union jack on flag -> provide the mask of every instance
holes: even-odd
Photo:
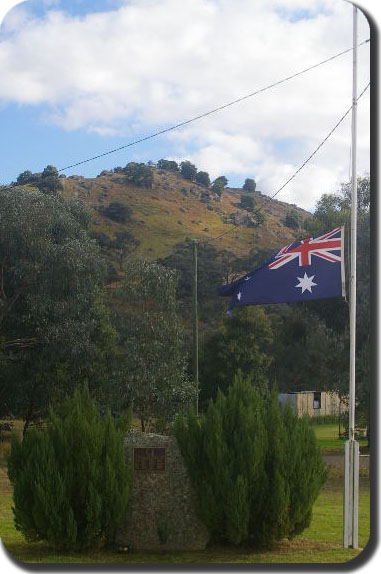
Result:
[[[221,286],[219,290],[220,296],[231,296],[229,311],[233,308],[249,305],[301,301],[305,301],[322,298],[345,297],[344,246],[344,225],[318,237],[305,239],[285,246],[260,267],[230,284]]]
[[[275,261],[269,264],[269,269],[276,269],[288,263],[293,259],[298,258],[299,266],[311,266],[312,256],[320,257],[332,262],[341,262],[341,254],[342,240],[341,227],[339,227],[326,234],[316,238],[311,238],[305,239],[296,244],[291,244],[281,249],[275,256]]]

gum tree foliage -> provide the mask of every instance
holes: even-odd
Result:
[[[195,180],[196,182],[201,185],[205,187],[209,187],[210,185],[210,178],[208,173],[204,171],[199,171],[196,173]]]
[[[130,232],[126,230],[116,232],[114,240],[108,235],[102,232],[94,231],[89,232],[90,237],[95,240],[100,247],[104,250],[109,250],[114,249],[117,253],[119,261],[119,267],[122,271],[124,260],[140,245],[140,241],[133,236]]]
[[[19,175],[17,179],[17,184],[21,185],[30,184],[36,187],[42,192],[48,194],[55,194],[63,188],[62,183],[59,178],[59,173],[56,167],[49,165],[45,167],[42,173],[37,173],[33,174],[30,170],[26,170]]]
[[[51,193],[55,194],[64,187],[59,179],[59,174],[57,168],[49,164],[42,172],[40,180],[37,185],[41,192],[46,193]]]
[[[325,323],[339,341],[341,350],[334,373],[335,378],[342,394],[348,394],[349,376],[349,296],[350,245],[351,190],[351,183],[343,184],[339,191],[330,195],[323,195],[317,204],[313,218],[308,218],[307,229],[311,236],[316,236],[329,231],[335,227],[345,224],[345,256],[347,300],[342,299],[333,299],[311,302],[311,308]],[[371,295],[370,291],[371,269],[370,216],[370,179],[368,175],[357,179],[358,193],[357,250],[357,307],[356,330],[356,400],[358,401],[357,414],[363,416],[369,428],[369,398],[371,375],[370,342],[371,324]]]
[[[105,373],[110,371],[115,333],[103,302],[104,267],[98,247],[87,234],[83,209],[74,203],[68,205],[61,197],[13,188],[0,190],[0,332],[2,339],[3,360],[0,364],[1,402],[3,413],[23,418],[26,429],[31,421],[45,416],[49,404],[55,404],[81,380],[88,379],[91,389],[104,399],[106,392]]]
[[[163,159],[160,159],[157,163],[157,168],[160,169],[168,171],[179,172],[179,166],[176,161]]]
[[[294,305],[280,306],[278,313],[272,317],[273,331],[277,334],[269,351],[274,358],[271,368],[272,377],[276,380],[281,392],[287,392],[309,390],[315,390],[340,391],[340,380],[336,373],[340,365],[340,370],[345,370],[345,366],[342,362],[342,343],[339,337],[329,329],[327,329],[325,322],[307,305]]]
[[[33,173],[29,170],[25,170],[24,172],[20,173],[18,177],[17,178],[17,184],[22,185],[26,184],[31,182],[33,178]]]
[[[224,176],[220,176],[214,180],[211,187],[212,191],[221,197],[224,190],[228,183],[228,179]]]
[[[302,532],[310,523],[313,504],[326,477],[325,467],[316,443],[315,435],[308,422],[297,418],[289,408],[280,408],[276,389],[267,397],[262,397],[250,380],[237,374],[226,395],[220,392],[215,401],[210,402],[206,412],[198,418],[192,413],[176,422],[175,433],[198,499],[198,511],[209,531],[212,543],[243,544],[256,547],[270,546],[284,537],[290,538]]]
[[[261,392],[265,392],[267,388],[267,372],[272,362],[272,356],[270,350],[273,339],[273,334],[270,320],[261,306],[253,306],[235,310],[231,317],[225,317],[217,328],[204,339],[204,343],[200,350],[200,398],[203,405],[207,404],[209,399],[215,399],[219,390],[226,392],[236,373],[239,368],[244,376],[251,378]]]
[[[195,387],[188,379],[185,371],[186,367],[183,344],[183,330],[177,310],[177,299],[176,295],[177,281],[175,272],[158,264],[141,261],[132,261],[125,264],[125,275],[118,295],[120,302],[116,320],[122,359],[123,399],[125,405],[133,404],[134,412],[139,416],[143,432],[148,430],[154,416],[169,421],[177,414],[184,411],[195,398]]]
[[[8,474],[13,488],[14,514],[16,529],[22,532],[28,541],[43,541],[60,550],[81,550],[101,546],[111,546],[115,541],[116,532],[126,514],[131,485],[132,473],[125,464],[123,433],[126,429],[124,421],[115,422],[108,410],[104,419],[100,416],[86,386],[80,391],[76,390],[72,399],[67,399],[58,412],[50,411],[45,430],[29,429],[22,442],[14,437],[8,461]]]
[[[223,312],[224,302],[217,294],[217,287],[223,283],[224,271],[224,266],[215,247],[211,244],[199,243],[198,248],[198,301],[200,322],[211,323]],[[175,245],[175,252],[160,262],[167,267],[176,270],[178,274],[178,295],[182,306],[181,311],[182,316],[190,320],[192,315],[193,271],[193,258],[192,243],[189,239],[188,241]]]
[[[135,185],[139,187],[152,188],[153,182],[153,173],[152,168],[143,163],[130,162],[124,167],[123,172],[126,177],[126,181],[130,184]]]
[[[256,183],[254,179],[248,178],[246,178],[244,183],[242,187],[242,189],[246,191],[246,192],[250,192],[252,193],[256,191]]]
[[[181,162],[180,167],[180,172],[183,177],[188,180],[194,181],[197,173],[197,169],[195,165],[193,164],[188,160]]]
[[[112,243],[112,247],[117,250],[119,257],[119,267],[122,271],[125,259],[134,251],[135,251],[140,244],[140,241],[134,237],[131,233],[126,230],[123,230],[116,233],[114,241]]]

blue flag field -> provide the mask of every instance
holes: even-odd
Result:
[[[313,300],[322,298],[345,297],[344,246],[344,225],[316,238],[309,238],[287,245],[265,262],[262,266],[233,282],[219,287],[219,296],[231,296],[229,311],[236,307],[241,307],[249,305],[293,302]]]

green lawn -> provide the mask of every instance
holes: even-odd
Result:
[[[344,448],[345,440],[339,438],[339,423],[326,423],[324,424],[313,424],[312,427],[314,430],[319,446],[322,451],[339,451],[344,452]],[[360,446],[367,446],[367,440],[365,439],[359,441]]]
[[[0,530],[2,541],[12,556],[24,562],[59,563],[254,563],[329,563],[346,562],[358,555],[360,551],[342,548],[342,479],[330,479],[325,486],[314,507],[311,525],[303,534],[292,541],[283,541],[270,551],[253,551],[247,548],[240,549],[216,547],[197,552],[180,552],[144,553],[140,552],[124,553],[99,551],[95,550],[87,553],[58,553],[48,547],[43,543],[27,543],[14,528],[10,494],[0,497]],[[359,522],[359,541],[361,548],[365,546],[369,537],[369,479],[361,479]]]
[[[4,545],[12,556],[24,562],[57,563],[209,563],[330,563],[348,562],[362,551],[342,548],[343,501],[342,497],[343,485],[343,478],[329,478],[314,506],[311,524],[302,535],[291,541],[283,541],[270,551],[253,551],[248,548],[239,548],[214,547],[198,552],[164,552],[158,553],[138,552],[124,553],[95,550],[85,553],[58,553],[43,543],[27,543],[19,532],[15,530],[13,521],[11,488],[7,479],[4,455],[9,446],[3,442],[0,446],[0,535]],[[369,539],[370,527],[370,511],[369,478],[361,477],[360,482],[359,521],[359,544],[363,548]],[[338,426],[333,424],[313,425],[322,451],[343,450],[343,441],[337,438]]]

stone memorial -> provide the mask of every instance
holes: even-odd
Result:
[[[135,550],[197,550],[204,549],[208,541],[208,531],[196,514],[195,496],[175,437],[141,432],[134,429],[127,434],[125,441],[126,463],[134,468],[134,477],[126,520],[118,535],[117,542],[120,546]]]

